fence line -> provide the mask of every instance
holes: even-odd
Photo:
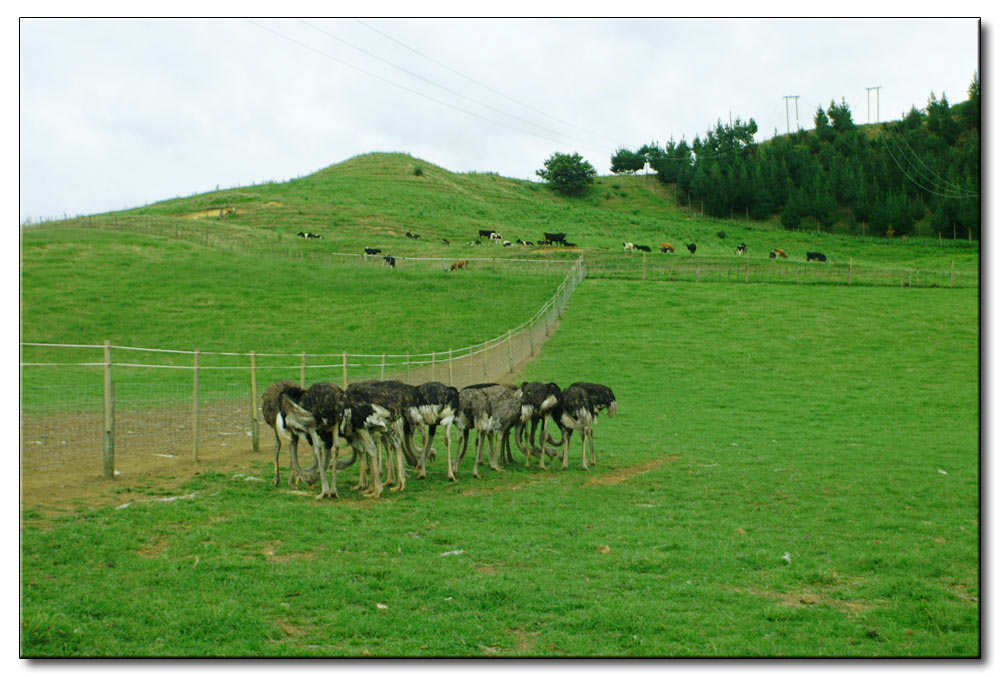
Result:
[[[393,379],[415,384],[436,380],[460,387],[475,383],[508,380],[519,365],[533,356],[555,327],[574,291],[587,272],[583,257],[577,258],[549,300],[527,321],[477,345],[420,353],[395,354],[214,352],[116,346],[107,341],[103,345],[22,343],[21,347],[101,349],[103,362],[22,362],[20,367],[102,367],[104,374],[104,387],[76,386],[24,386],[28,379],[22,379],[21,426],[21,456],[23,468],[41,467],[73,460],[100,459],[105,477],[113,477],[116,465],[148,455],[179,456],[188,439],[193,460],[205,458],[218,448],[249,441],[253,451],[259,451],[260,396],[259,376],[263,371],[305,383],[307,371],[344,387],[358,380]],[[137,383],[113,378],[120,370],[153,369],[192,373],[186,382]],[[151,364],[113,360],[115,350],[191,357],[186,364]],[[247,364],[231,365],[205,364],[219,358],[247,359]],[[238,381],[218,381],[212,373],[245,373]],[[259,357],[288,358],[279,365],[261,364]],[[321,363],[309,363],[309,358],[324,358]]]
[[[680,254],[642,253],[611,256],[586,256],[588,278],[663,281],[843,285],[850,286],[944,287],[951,288],[979,288],[979,271],[956,270],[953,263],[950,270],[927,270],[915,268],[883,267],[855,263],[852,258],[845,262],[810,262],[745,257],[694,257]]]

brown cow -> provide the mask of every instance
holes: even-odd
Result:
[[[456,261],[452,263],[450,270],[454,271],[462,269],[467,270],[469,269],[469,264],[468,260],[462,260],[460,261]]]
[[[667,242],[660,242],[660,251],[664,253],[674,253],[674,248],[672,244]]]

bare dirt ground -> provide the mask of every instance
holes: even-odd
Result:
[[[134,453],[118,459],[115,468],[117,473],[114,479],[104,478],[101,459],[73,460],[64,463],[36,468],[20,467],[21,510],[34,510],[44,514],[73,512],[81,507],[97,507],[122,504],[149,497],[148,490],[153,489],[168,491],[178,487],[198,474],[209,471],[233,473],[261,474],[260,463],[273,461],[273,448],[269,440],[261,444],[261,453],[254,453],[250,444],[199,446],[199,460],[195,463],[191,449],[180,450],[171,458],[162,455]],[[287,475],[287,455],[283,449],[281,461],[283,480]],[[264,479],[270,480],[270,469]],[[303,458],[307,465],[311,462]]]

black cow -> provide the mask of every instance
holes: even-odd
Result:
[[[491,230],[487,230],[481,229],[477,232],[479,233],[479,237],[489,238],[493,235],[495,231]]]
[[[543,242],[546,244],[550,244],[559,243],[565,245],[566,233],[549,233],[545,232]]]
[[[365,249],[365,254],[369,255],[373,255],[380,254],[382,249],[376,248],[364,247],[364,251]]]
[[[388,256],[388,255],[383,257],[384,260],[390,267],[395,268],[396,264],[396,259],[392,256]]]
[[[807,261],[815,260],[823,262],[826,262],[827,258],[824,254],[817,252],[806,252]]]
[[[696,244],[694,243],[690,243],[686,245],[687,248],[691,254],[694,254],[697,248]]]
[[[634,249],[646,252],[650,252],[651,250],[649,246],[644,245],[640,245],[636,244],[638,245],[634,245]]]
[[[742,243],[738,245],[736,254],[740,255],[744,255],[747,251],[747,245],[743,243]]]
[[[421,235],[407,231],[406,236],[413,239],[419,239]]]

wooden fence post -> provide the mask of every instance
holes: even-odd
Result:
[[[384,353],[381,356],[380,380],[385,380],[386,356]]]
[[[346,351],[342,353],[342,387],[346,390],[348,383],[347,356]]]
[[[103,468],[104,478],[114,479],[114,421],[113,386],[111,367],[111,351],[110,340],[105,340],[104,345],[104,360],[105,364],[104,381],[104,434],[103,457]]]
[[[509,369],[510,373],[514,373],[514,364],[512,348],[512,331],[509,328],[507,338],[508,353]]]
[[[254,453],[259,453],[260,449],[259,442],[259,421],[257,399],[257,382],[256,373],[255,350],[250,353],[251,369],[251,423],[252,449]]]
[[[436,351],[432,351],[431,370],[431,381],[436,380]],[[449,352],[450,354],[450,349]]]
[[[453,349],[449,348],[448,371],[449,369],[449,385],[452,386],[454,385],[453,370]]]
[[[533,357],[535,353],[534,346],[534,317],[532,317],[529,324],[529,337],[530,355]]]
[[[408,351],[406,352],[405,373],[404,382],[409,385],[410,375],[410,355]]]
[[[305,388],[306,354],[304,351],[301,355],[300,374],[300,387]]]
[[[196,349],[194,355],[193,397],[193,457],[195,462],[198,462],[199,442],[199,362],[200,350]]]
[[[487,368],[487,359],[488,345],[488,341],[484,341],[483,356],[482,369],[483,367],[483,380],[485,383],[488,379]]]

